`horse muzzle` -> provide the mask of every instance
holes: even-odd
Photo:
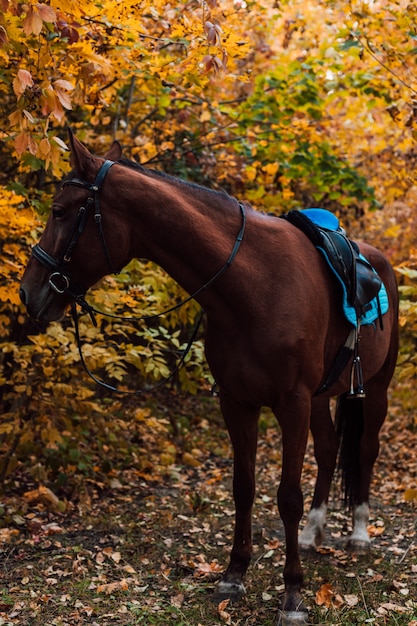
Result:
[[[46,285],[34,294],[23,283],[19,290],[19,295],[22,302],[26,308],[28,314],[31,318],[41,322],[50,322],[60,320],[64,315],[68,306],[72,302],[70,298],[63,296],[60,297]]]

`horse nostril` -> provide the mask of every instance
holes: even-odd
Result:
[[[24,305],[26,305],[26,293],[24,289],[22,288],[20,288],[19,291],[19,295],[21,300]]]

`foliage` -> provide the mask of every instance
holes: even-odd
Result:
[[[417,614],[411,579],[417,568],[411,549],[415,536],[415,401],[417,312],[416,182],[417,62],[416,6],[413,1],[299,0],[195,0],[116,2],[105,0],[0,0],[0,251],[0,407],[1,482],[9,478],[10,493],[0,507],[0,535],[4,559],[0,621],[71,624],[94,620],[125,623],[275,623],[276,596],[281,590],[271,572],[281,573],[283,536],[276,534],[276,491],[281,445],[266,416],[261,420],[260,466],[254,565],[247,603],[242,607],[206,604],[207,588],[225,563],[233,507],[230,494],[230,447],[213,403],[205,395],[212,383],[204,364],[201,336],[164,396],[148,394],[130,399],[100,390],[82,371],[69,319],[45,328],[27,318],[18,298],[19,278],[49,210],[54,184],[69,168],[65,126],[70,124],[91,149],[102,155],[116,137],[129,157],[181,177],[222,189],[274,214],[308,205],[322,205],[336,212],[351,232],[382,247],[400,271],[402,344],[393,405],[382,441],[384,453],[378,462],[378,495],[383,501],[370,526],[378,549],[363,561],[350,557],[334,543],[346,529],[340,510],[329,518],[330,543],[306,566],[307,600],[317,621],[416,624]],[[191,334],[199,309],[192,301],[178,312],[146,323],[97,317],[97,330],[84,315],[79,321],[86,361],[97,375],[125,390],[157,384],[174,365]],[[107,277],[87,296],[96,307],[113,314],[143,316],[169,308],[185,296],[177,285],[152,264],[134,261],[117,277]],[[308,454],[303,478],[310,493],[314,461]],[[179,388],[201,392],[197,401],[178,392]]]
[[[67,319],[44,330],[26,318],[17,296],[19,277],[50,205],[54,182],[69,170],[65,126],[69,123],[90,148],[102,155],[114,137],[121,141],[128,156],[181,177],[224,189],[266,211],[278,213],[296,207],[319,204],[335,211],[358,234],[365,223],[368,237],[383,246],[396,264],[407,262],[413,230],[411,218],[404,217],[400,230],[395,202],[406,201],[415,184],[417,104],[415,83],[417,38],[414,3],[401,0],[373,3],[338,0],[298,0],[291,2],[224,0],[125,3],[91,0],[76,2],[0,0],[0,92],[2,99],[0,145],[0,243],[3,261],[0,270],[0,323],[2,334],[0,373],[3,418],[0,428],[5,454],[1,479],[29,452],[53,454],[78,438],[89,439],[84,416],[94,416],[103,429],[119,400],[104,399],[81,372],[72,328]],[[193,327],[199,308],[192,302],[178,312],[147,325],[98,317],[99,329],[94,330],[87,319],[80,320],[85,356],[92,369],[111,383],[136,388],[159,382],[171,370]],[[93,303],[109,312],[139,316],[169,308],[185,296],[179,287],[156,267],[135,261],[117,278],[106,278],[90,294]],[[406,328],[402,372],[407,377],[412,373],[415,330],[412,275],[403,293],[402,326]],[[186,390],[208,389],[212,382],[203,364],[203,347],[199,338],[188,358],[187,370],[181,370],[177,379]],[[370,214],[377,205],[385,210]]]

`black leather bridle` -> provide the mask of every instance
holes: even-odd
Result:
[[[84,298],[87,288],[73,283],[68,267],[79,238],[83,231],[91,209],[94,205],[94,220],[98,228],[98,232],[109,267],[111,273],[119,273],[112,261],[103,230],[99,197],[106,175],[115,162],[106,159],[99,170],[93,183],[76,178],[71,178],[63,182],[62,187],[72,185],[89,191],[93,194],[88,197],[84,206],[80,207],[65,248],[62,254],[58,259],[50,255],[37,243],[32,249],[32,254],[35,259],[51,271],[48,281],[51,288],[58,294],[67,294],[90,314],[95,313],[118,318],[120,316],[112,316],[95,309],[86,303]],[[246,213],[243,204],[238,202],[242,220],[241,227],[236,237],[235,242],[229,257],[221,268],[204,284],[184,300],[175,306],[156,315],[133,318],[122,317],[124,319],[148,319],[168,313],[180,307],[193,299],[219,279],[232,263],[238,251],[244,235],[246,224]]]
[[[156,389],[171,380],[184,363],[186,357],[196,337],[204,315],[204,309],[200,314],[191,337],[174,370],[164,379],[155,385],[139,391],[127,391],[121,390],[97,378],[88,367],[83,356],[76,305],[78,304],[84,312],[88,313],[94,325],[98,326],[94,314],[104,315],[114,319],[122,319],[126,321],[150,320],[164,315],[180,308],[216,282],[232,263],[240,247],[244,235],[246,224],[246,212],[243,204],[239,202],[242,221],[231,252],[225,263],[210,279],[194,292],[179,303],[157,314],[133,317],[112,315],[98,310],[86,302],[85,297],[87,288],[73,283],[68,266],[80,236],[84,230],[88,216],[94,205],[94,220],[97,225],[99,236],[111,273],[118,273],[112,261],[103,231],[99,197],[105,178],[109,170],[115,163],[110,160],[105,160],[97,174],[93,183],[76,178],[71,178],[64,181],[62,187],[72,185],[91,192],[84,205],[80,207],[69,236],[68,241],[62,254],[58,259],[50,255],[37,243],[32,249],[32,255],[40,263],[51,271],[48,282],[52,290],[59,294],[68,294],[72,299],[72,316],[74,321],[76,340],[81,362],[87,374],[98,384],[111,391],[131,395],[140,395]]]
[[[105,178],[110,168],[114,165],[114,161],[106,160],[101,167],[93,183],[76,178],[72,178],[64,181],[62,187],[72,185],[87,190],[92,193],[87,199],[84,205],[80,207],[70,233],[69,237],[62,254],[58,259],[48,253],[38,244],[32,248],[32,256],[51,271],[48,281],[51,288],[58,294],[66,293],[83,306],[85,305],[84,297],[87,289],[82,286],[73,283],[68,267],[80,236],[84,230],[89,214],[94,205],[94,218],[102,245],[111,273],[116,273],[106,242],[102,225],[102,217],[100,208],[99,195]]]

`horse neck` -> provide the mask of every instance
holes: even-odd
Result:
[[[155,178],[137,171],[123,170],[124,179],[121,185],[115,184],[112,189],[114,206],[122,207],[126,228],[129,233],[129,258],[146,258],[160,265],[185,289],[191,293],[198,289],[216,273],[228,259],[241,225],[241,216],[237,201],[226,195],[166,178]]]

